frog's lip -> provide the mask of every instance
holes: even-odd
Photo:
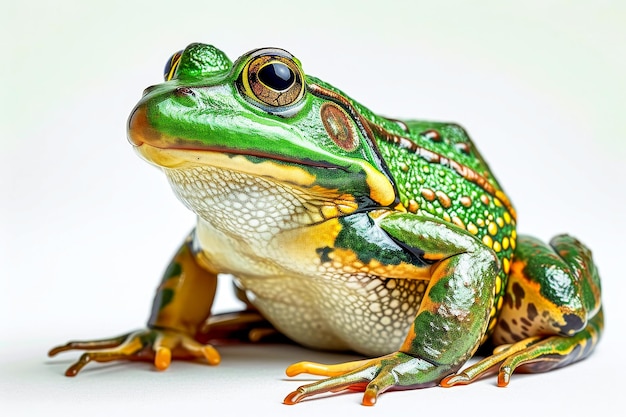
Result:
[[[128,141],[150,162],[168,168],[179,166],[186,160],[190,164],[198,164],[202,158],[197,155],[202,152],[253,157],[285,163],[328,169],[336,169],[347,172],[348,168],[322,161],[316,161],[305,158],[299,159],[286,157],[274,154],[270,154],[259,151],[243,150],[221,146],[200,146],[188,140],[165,135],[151,127],[148,121],[145,107],[139,106],[133,112],[129,119],[128,126]],[[168,158],[164,156],[168,152],[177,154],[177,158]],[[148,151],[145,147],[156,148]],[[162,151],[157,153],[156,149]]]

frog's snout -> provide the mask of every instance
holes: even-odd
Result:
[[[158,144],[163,141],[162,135],[152,127],[148,119],[146,106],[143,103],[134,108],[128,120],[127,135],[129,142],[133,145],[139,147],[145,143],[159,147]]]

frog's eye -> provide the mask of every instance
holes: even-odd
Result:
[[[173,78],[182,56],[183,51],[182,50],[173,54],[168,60],[165,65],[164,70],[164,80],[167,81],[171,80]]]
[[[277,49],[264,49],[257,51],[251,55],[248,61],[244,66],[237,81],[237,85],[241,94],[254,104],[271,113],[286,116],[294,113],[295,106],[301,102],[304,95],[304,77],[300,68],[294,59],[288,52]]]

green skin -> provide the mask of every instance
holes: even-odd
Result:
[[[324,391],[360,387],[365,390],[363,404],[372,405],[379,394],[389,389],[467,383],[501,363],[499,378],[503,386],[517,366],[539,371],[567,364],[590,354],[602,330],[600,282],[589,251],[573,237],[560,236],[552,246],[515,234],[515,210],[464,130],[455,124],[419,121],[394,121],[376,115],[335,88],[302,72],[299,61],[283,50],[252,51],[233,63],[219,50],[209,45],[192,44],[166,66],[166,82],[149,88],[129,119],[129,140],[138,147],[146,142],[158,148],[195,152],[204,151],[242,157],[255,164],[270,160],[278,167],[276,173],[266,177],[272,181],[294,183],[300,180],[284,178],[283,168],[289,167],[313,179],[303,187],[330,190],[351,198],[356,207],[325,220],[337,220],[341,228],[330,245],[314,248],[321,264],[331,261],[329,256],[338,251],[352,252],[364,265],[374,261],[392,271],[396,265],[411,265],[417,271],[429,271],[428,286],[405,340],[398,350],[339,373],[319,372],[332,377],[297,389],[284,400],[288,405]],[[264,102],[243,82],[255,58],[263,54],[280,56],[291,63],[292,75],[300,76],[304,87],[302,94],[279,105]],[[525,347],[489,357],[464,373],[454,374],[490,336],[495,343],[524,343]],[[158,291],[148,333],[158,331],[162,309],[178,295],[171,289]],[[166,274],[170,281],[183,274],[176,259]],[[543,316],[541,324],[534,327],[520,319],[531,322]],[[329,107],[335,117],[329,119],[322,110]],[[556,282],[552,271],[556,268],[563,272]],[[99,360],[96,354],[75,369],[76,373],[88,360]],[[249,83],[257,87],[264,82],[252,79]],[[522,290],[510,288],[514,280]],[[190,252],[199,253],[188,241]]]

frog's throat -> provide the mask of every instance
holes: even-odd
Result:
[[[308,171],[302,161],[296,161],[300,166],[286,164],[282,161],[269,158],[259,162],[248,159],[250,155],[226,153],[220,151],[168,148],[160,148],[145,143],[134,147],[143,159],[159,167],[171,169],[184,169],[202,166],[209,166],[248,174],[273,180],[278,182],[291,184],[303,188],[310,188],[317,185],[317,177]],[[386,207],[395,203],[394,187],[384,175],[365,162],[355,161],[365,173],[366,182],[370,192],[369,198],[381,206]]]

